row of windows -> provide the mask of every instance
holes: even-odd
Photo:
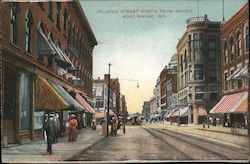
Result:
[[[202,61],[204,58],[204,34],[202,33],[194,33],[192,38],[192,35],[189,35],[188,48],[188,53],[187,55],[187,50],[185,50],[184,55],[180,55],[180,72],[183,72],[186,68],[187,70],[188,61]],[[207,49],[208,60],[211,61],[216,61],[216,56],[217,50],[216,46],[217,46],[216,40],[216,36],[214,35],[209,35],[207,39],[208,46]],[[187,58],[188,55],[188,60]]]
[[[247,25],[245,25],[244,30],[244,35],[243,40],[244,44],[243,45],[242,42],[242,35],[240,31],[237,32],[235,38],[237,39],[234,39],[234,36],[230,36],[229,40],[225,40],[223,44],[223,58],[224,64],[225,64],[234,60],[235,56],[237,57],[237,58],[241,56],[243,52],[242,51],[242,46],[244,45],[244,49],[245,53],[249,52],[249,26]]]
[[[15,3],[13,2],[14,3],[9,3],[10,9],[10,42],[15,45],[17,45],[18,41],[18,20],[20,8],[20,4],[16,2]],[[31,30],[33,21],[32,14],[29,10],[27,10],[25,16],[25,36],[24,41],[25,45],[24,49],[26,54],[31,55],[31,43],[32,45],[31,38]],[[44,55],[47,54],[47,55],[52,53],[50,47],[49,49],[48,44],[42,35],[38,32],[37,40],[37,44],[38,56],[37,61],[44,64],[45,60]],[[86,73],[86,71],[83,71],[82,66],[78,61],[79,60],[73,60],[73,64],[78,68],[79,68],[77,72],[73,73],[78,76],[83,77],[83,76],[91,80],[91,74]],[[53,64],[53,58],[50,56],[48,56],[48,68],[52,68]],[[53,37],[51,33],[50,32],[48,37],[53,43]],[[41,29],[44,33],[43,25],[41,23]],[[59,41],[56,45],[61,49],[60,47],[60,43]],[[85,86],[90,85],[85,82]],[[73,56],[71,60],[74,59]],[[65,22],[66,24],[66,20],[65,18]]]

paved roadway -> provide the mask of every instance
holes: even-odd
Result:
[[[113,136],[106,138],[85,151],[82,155],[75,159],[77,161],[131,161],[129,160],[138,161],[142,160],[149,161],[162,160],[166,161],[177,160],[236,160],[244,161],[248,160],[249,149],[240,148],[229,145],[225,145],[221,143],[185,134],[182,134],[167,130],[160,127],[151,126],[147,125],[141,126],[126,126],[126,135],[122,134],[122,130],[119,130],[118,136]]]

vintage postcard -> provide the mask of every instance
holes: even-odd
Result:
[[[1,163],[129,163],[220,162],[245,163],[249,162],[249,133],[249,109],[248,105],[249,91],[249,2],[244,0],[55,0],[2,0],[0,4],[0,45],[1,137]]]

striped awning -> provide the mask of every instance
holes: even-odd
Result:
[[[198,107],[198,116],[206,116],[207,114],[206,110],[202,107]]]
[[[50,81],[49,82],[56,91],[71,105],[72,110],[81,111],[83,111],[84,110],[82,106],[66,91],[62,86],[57,84]]]
[[[90,113],[95,113],[95,111],[86,101],[79,93],[76,93],[75,98],[84,108],[85,109]]]
[[[228,95],[223,96],[223,97],[210,111],[210,113],[222,113],[239,112],[247,112],[247,104],[245,107],[240,105],[247,99],[248,95],[248,92],[246,91],[242,92],[241,92]],[[238,108],[241,107],[240,109]]]

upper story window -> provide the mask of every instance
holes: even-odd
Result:
[[[230,43],[229,47],[230,45],[229,49],[230,57],[230,61],[233,61],[234,57],[234,41],[233,37],[230,37]]]
[[[30,54],[31,44],[31,27],[32,19],[32,15],[30,11],[28,11],[26,12],[25,21],[25,52],[28,54]]]
[[[216,61],[216,36],[209,36],[208,41],[208,57],[210,61]]]
[[[227,77],[228,79],[228,73],[224,73],[224,85],[225,89],[224,87],[225,91],[228,91],[228,82]]]
[[[18,23],[17,15],[19,11],[20,7],[19,5],[21,5],[17,2],[11,2],[10,5],[10,42],[16,45],[17,45],[17,41],[18,29],[17,25],[18,27],[17,21]]]
[[[245,52],[249,52],[249,28],[248,23],[246,26],[245,24],[244,33],[244,46],[245,44],[244,48],[245,46]]]
[[[67,27],[67,22],[68,16],[66,8],[64,9],[63,18],[64,18],[63,21],[63,31],[66,35]]]
[[[185,49],[184,58],[185,69],[187,69],[187,51]]]
[[[237,56],[238,58],[241,54],[241,35],[239,31],[237,34],[236,50]]]
[[[60,28],[60,17],[61,3],[60,2],[56,2],[56,26],[59,30]]]
[[[224,64],[228,63],[227,62],[228,51],[227,48],[227,43],[225,40],[224,44],[223,53]]]
[[[204,65],[200,64],[196,64],[194,67],[194,80],[204,80]]]
[[[203,43],[204,37],[203,33],[194,33],[193,36],[193,41],[192,39],[193,44],[192,51],[193,56],[193,60],[199,61],[203,59]]]
[[[53,5],[52,1],[49,1],[48,6],[49,4],[48,9],[48,16],[52,21],[53,17]]]

